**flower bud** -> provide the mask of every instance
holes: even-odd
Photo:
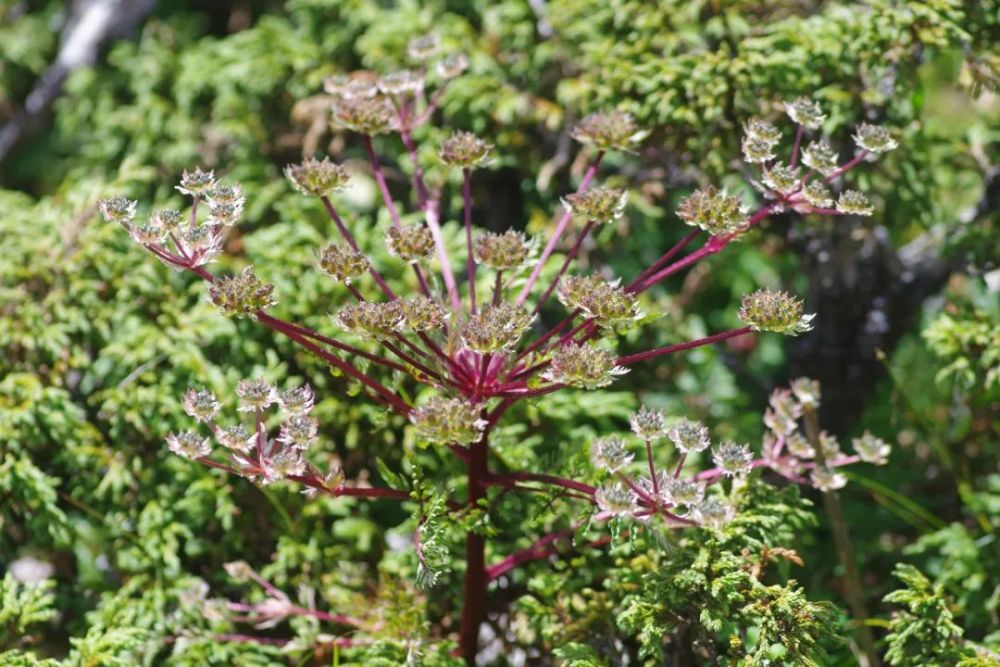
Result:
[[[683,419],[669,428],[667,436],[679,451],[686,454],[704,451],[710,444],[708,428],[696,421]]]
[[[160,226],[151,224],[144,224],[140,223],[127,225],[128,232],[133,240],[142,245],[157,245],[163,241],[167,234],[167,230]]]
[[[194,227],[181,227],[178,231],[178,240],[181,247],[191,259],[193,265],[198,266],[207,264],[214,260],[222,252],[223,238],[219,230],[211,225],[198,225]]]
[[[532,323],[534,317],[523,308],[513,304],[503,302],[495,305],[487,304],[476,314],[469,317],[461,330],[462,340],[468,349],[481,354],[490,354],[513,349]]]
[[[439,153],[440,158],[446,165],[467,168],[473,168],[483,165],[489,158],[494,147],[489,143],[477,137],[472,133],[459,131],[453,134],[442,142]]]
[[[777,164],[770,168],[765,168],[762,173],[762,181],[768,188],[784,195],[790,194],[798,189],[800,184],[799,168],[792,168],[785,165]]]
[[[825,140],[811,142],[802,152],[802,162],[808,167],[826,176],[831,174],[839,168],[837,163],[838,157],[836,153]]]
[[[712,186],[708,186],[695,191],[682,201],[677,211],[678,216],[688,225],[699,227],[713,235],[720,236],[738,233],[744,231],[748,222],[747,216],[748,208],[736,197],[730,196]]]
[[[836,209],[841,212],[847,214],[863,216],[869,216],[874,212],[874,208],[864,194],[855,190],[845,190],[840,195],[836,204]]]
[[[815,488],[823,492],[830,492],[841,488],[845,486],[847,481],[845,476],[833,469],[821,466],[816,466],[811,472],[811,480]]]
[[[617,436],[608,436],[595,439],[592,444],[591,453],[591,459],[595,467],[610,473],[618,472],[632,462],[634,455],[629,452],[624,440]]]
[[[863,123],[857,128],[854,139],[859,148],[875,154],[879,154],[893,150],[898,147],[898,143],[893,139],[888,129],[884,127],[880,126]]]
[[[781,140],[781,134],[777,127],[769,122],[759,118],[751,118],[744,126],[745,136],[758,140],[765,143],[770,146],[776,145]]]
[[[223,565],[224,569],[231,578],[237,583],[244,583],[250,580],[255,573],[252,567],[245,560],[237,560],[239,561],[228,562]]]
[[[218,413],[220,405],[213,393],[207,390],[198,390],[191,388],[186,391],[182,400],[182,406],[185,412],[199,422],[208,422]]]
[[[250,433],[241,423],[237,425],[220,429],[216,432],[216,437],[220,444],[229,449],[236,451],[245,453],[250,451],[256,443],[256,433]]]
[[[541,374],[542,378],[551,382],[579,388],[594,389],[609,385],[615,377],[627,373],[628,369],[616,365],[616,358],[602,349],[591,345],[571,343],[558,348],[551,357],[549,368]]]
[[[418,295],[411,298],[402,299],[397,302],[402,315],[401,325],[409,330],[420,332],[443,327],[448,317],[448,311],[432,299],[422,295]]]
[[[303,474],[306,469],[306,464],[300,451],[294,448],[288,448],[280,450],[273,456],[264,462],[265,476],[265,481],[275,481],[275,480]]]
[[[305,195],[321,197],[327,195],[331,192],[343,188],[348,181],[350,176],[346,168],[331,161],[326,156],[321,162],[313,158],[309,158],[298,164],[289,164],[284,171],[285,175],[291,183],[295,190]]]
[[[751,472],[753,458],[752,453],[748,445],[735,443],[731,441],[725,441],[715,448],[712,453],[713,462],[719,467],[724,475],[729,477],[744,476]]]
[[[568,195],[562,199],[564,206],[576,216],[598,223],[608,223],[613,222],[620,218],[624,212],[628,198],[628,192],[623,189],[603,187],[595,187],[585,191]]]
[[[461,444],[466,445],[480,440],[487,423],[479,417],[480,407],[459,398],[446,398],[438,396],[433,398],[424,405],[413,410],[410,414],[410,419],[419,438],[433,444]]]
[[[829,208],[835,205],[828,188],[819,180],[810,182],[806,185],[802,192],[803,196],[810,205],[816,208]]]
[[[803,97],[785,105],[787,114],[796,123],[810,129],[816,129],[821,126],[826,117],[817,103],[813,101]]]
[[[474,248],[475,257],[478,262],[497,270],[507,270],[515,268],[521,265],[527,257],[529,249],[529,245],[523,233],[513,230],[509,230],[500,234],[489,232],[480,235],[476,240]]]
[[[219,186],[210,191],[207,196],[210,215],[208,223],[224,226],[231,226],[237,222],[243,212],[245,202],[245,198],[242,193],[242,188],[238,184],[233,186]]]
[[[594,494],[594,500],[600,510],[616,516],[630,515],[637,507],[637,496],[633,491],[619,482],[615,483],[603,486],[597,489]]]
[[[208,193],[216,187],[218,182],[214,174],[214,170],[202,171],[200,167],[196,167],[193,172],[183,171],[180,184],[175,188],[183,194],[196,197]]]
[[[609,283],[595,275],[590,276],[565,276],[560,283],[556,294],[561,303],[568,308],[581,310],[589,317],[594,318],[601,326],[610,326],[640,319],[643,315],[639,308],[637,299],[615,283]]]
[[[812,329],[811,322],[815,314],[804,314],[804,305],[802,301],[783,291],[760,289],[743,297],[738,317],[754,331],[770,331],[794,336]]]
[[[315,441],[318,431],[318,421],[306,414],[295,414],[282,424],[277,441],[289,447],[300,450],[306,449]]]
[[[340,75],[327,76],[323,83],[324,90],[329,94],[339,98],[349,100],[374,98],[378,93],[378,87],[376,81],[369,75],[358,76]]]
[[[639,438],[647,442],[657,440],[667,435],[667,430],[663,413],[659,411],[651,409],[644,405],[639,410],[630,416],[630,426],[633,433]]]
[[[859,438],[854,438],[852,441],[853,448],[862,461],[877,465],[885,465],[891,449],[890,445],[882,439],[872,435],[869,431],[865,431],[863,435]]]
[[[614,110],[609,112],[598,112],[585,117],[571,132],[571,136],[581,143],[591,145],[602,151],[618,150],[628,151],[649,133],[640,130],[632,115],[621,111]]]
[[[809,441],[801,433],[795,432],[786,437],[786,445],[790,453],[797,458],[806,459],[812,459],[815,455],[815,451]]]
[[[785,389],[777,389],[770,395],[770,407],[765,412],[763,421],[768,428],[777,435],[788,437],[795,432],[798,426],[797,420],[801,415],[801,406],[793,399],[791,390]]]
[[[715,497],[710,497],[705,499],[695,507],[695,515],[698,521],[705,526],[717,530],[719,530],[732,521],[735,516],[735,512],[732,506],[725,501]]]
[[[179,433],[172,433],[167,435],[166,439],[169,450],[175,454],[190,459],[197,459],[207,456],[211,453],[212,449],[209,439],[201,436],[193,432],[187,431]]]
[[[369,270],[370,266],[369,260],[362,252],[354,250],[348,247],[330,244],[321,251],[319,262],[319,267],[323,272],[336,280],[350,285],[353,279],[361,276]]]
[[[291,415],[304,415],[311,411],[314,405],[314,393],[311,387],[307,383],[297,387],[293,387],[281,392],[277,400],[282,410]]]
[[[364,135],[374,135],[387,133],[394,128],[394,110],[390,102],[384,97],[343,98],[337,101],[333,108],[333,125],[338,128],[348,129]]]
[[[102,215],[107,222],[116,222],[122,224],[126,224],[132,221],[135,215],[137,205],[137,201],[130,200],[120,194],[113,197],[101,200],[99,203],[99,209]]]
[[[238,410],[242,412],[255,412],[264,410],[277,401],[277,392],[275,387],[263,379],[244,379],[239,382],[236,389],[240,402]]]
[[[209,300],[227,316],[238,317],[252,315],[271,306],[275,303],[273,296],[274,286],[259,279],[253,272],[251,267],[247,267],[240,273],[232,276],[217,278],[209,290]]]
[[[395,257],[412,264],[428,256],[433,252],[435,245],[433,237],[429,229],[423,225],[415,224],[390,227],[386,240],[389,252]]]

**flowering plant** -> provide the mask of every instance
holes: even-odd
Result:
[[[862,124],[856,132],[857,153],[843,164],[822,139],[802,144],[826,119],[817,104],[804,98],[785,105],[796,128],[788,162],[776,158],[783,132],[765,119],[751,119],[744,128],[743,157],[760,171],[753,183],[765,201],[755,212],[741,197],[708,184],[683,200],[676,214],[693,230],[628,281],[570,272],[584,244],[598,225],[613,224],[627,212],[628,191],[596,184],[605,155],[635,151],[646,134],[627,113],[612,111],[588,115],[570,133],[585,149],[589,162],[576,191],[563,198],[563,209],[540,249],[519,230],[477,233],[473,224],[472,171],[488,167],[495,147],[469,132],[456,132],[438,146],[439,164],[460,174],[465,256],[451,256],[441,227],[446,179],[432,183],[418,153],[413,133],[436,117],[441,93],[467,65],[461,54],[437,55],[433,41],[419,40],[410,47],[416,67],[380,76],[330,77],[324,87],[333,100],[330,122],[360,138],[390,223],[384,240],[390,254],[412,270],[414,292],[400,295],[356,241],[335,194],[349,184],[352,173],[346,165],[310,157],[284,170],[292,187],[325,208],[340,238],[318,251],[318,269],[344,285],[352,300],[331,313],[339,332],[328,334],[271,315],[276,290],[249,267],[231,276],[218,276],[205,268],[222,253],[226,230],[240,220],[246,201],[238,184],[223,184],[211,170],[185,172],[177,189],[193,201],[188,211],[160,210],[137,222],[137,203],[119,195],[101,202],[101,210],[165,265],[193,273],[208,283],[208,298],[225,316],[250,318],[295,342],[356,383],[370,400],[408,421],[419,441],[456,457],[467,470],[466,498],[437,497],[422,484],[389,488],[350,482],[342,470],[321,470],[309,461],[309,450],[319,433],[310,386],[279,389],[262,378],[247,378],[235,389],[247,423],[220,418],[221,402],[209,391],[193,388],[183,397],[186,412],[209,430],[172,433],[166,443],[174,453],[262,484],[285,480],[303,485],[309,493],[416,501],[421,518],[412,543],[425,583],[441,575],[430,517],[461,516],[465,539],[464,597],[459,630],[460,655],[471,664],[477,653],[488,585],[529,562],[551,556],[560,531],[494,563],[486,563],[490,489],[528,493],[550,488],[593,507],[589,522],[611,521],[617,535],[624,522],[645,527],[720,529],[734,518],[741,481],[755,468],[767,468],[792,481],[830,491],[845,483],[837,468],[856,461],[884,462],[886,445],[872,436],[855,442],[856,456],[843,456],[829,437],[799,434],[797,421],[818,399],[818,389],[805,379],[773,395],[765,421],[771,431],[758,459],[747,444],[712,443],[707,427],[642,407],[631,419],[632,436],[644,446],[643,473],[634,475],[630,438],[607,434],[591,443],[592,462],[607,478],[600,484],[535,470],[505,470],[491,461],[491,433],[515,404],[559,391],[601,389],[642,362],[761,331],[797,335],[812,328],[802,301],[784,292],[762,288],[744,297],[739,311],[742,327],[653,349],[618,351],[618,334],[644,324],[643,293],[748,235],[770,215],[785,211],[824,215],[871,215],[873,207],[861,192],[839,187],[844,173],[897,144],[885,128]],[[374,629],[356,618],[298,607],[268,582],[236,565],[232,567],[270,591],[270,606],[231,607],[262,624],[292,615],[305,615],[358,630],[350,642],[362,642]],[[420,223],[408,222],[390,188],[375,141],[402,141]],[[554,295],[566,312],[561,322],[541,323],[542,310]],[[666,440],[678,453],[669,467],[657,466],[653,448]],[[694,472],[687,463],[710,448],[714,468]],[[268,409],[279,407],[282,421],[275,435],[268,431]],[[413,402],[407,389],[416,384],[429,390],[430,398]],[[548,266],[562,248],[564,254],[555,273]],[[716,482],[729,478],[728,494]]]

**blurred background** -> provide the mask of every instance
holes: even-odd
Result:
[[[142,649],[145,664],[165,664],[172,636],[199,623],[179,602],[198,578],[225,596],[224,562],[244,557],[287,590],[310,583],[329,607],[370,595],[371,572],[406,574],[408,566],[386,544],[409,517],[399,506],[305,498],[294,488],[259,488],[169,455],[163,435],[188,423],[179,401],[188,385],[204,385],[226,395],[244,375],[306,380],[318,388],[324,462],[353,478],[377,480],[376,454],[393,467],[401,459],[402,430],[311,358],[253,323],[217,317],[195,280],[156,263],[96,212],[98,199],[121,192],[140,201],[177,205],[180,170],[202,165],[242,184],[248,198],[246,221],[229,235],[222,269],[250,265],[276,285],[279,315],[332,331],[328,314],[345,294],[314,269],[315,254],[332,234],[324,212],[290,190],[280,171],[306,154],[363,160],[359,146],[327,128],[322,80],[333,73],[399,68],[409,39],[431,31],[470,57],[471,69],[448,89],[439,113],[449,128],[473,130],[497,144],[498,163],[474,176],[477,226],[542,231],[584,167],[564,130],[587,112],[612,107],[628,110],[652,132],[638,155],[612,158],[605,169],[634,192],[624,222],[603,227],[582,255],[582,265],[629,277],[688,232],[672,212],[691,189],[713,182],[753,198],[740,157],[741,126],[751,115],[779,119],[783,101],[812,95],[829,113],[825,128],[842,156],[851,156],[853,124],[863,120],[896,128],[901,148],[850,175],[877,205],[872,218],[774,216],[759,234],[650,293],[647,310],[663,315],[631,337],[653,347],[734,326],[740,295],[762,285],[803,295],[817,327],[799,338],[767,336],[672,357],[629,374],[607,395],[552,396],[520,415],[531,433],[508,433],[524,466],[571,466],[587,455],[561,446],[622,425],[639,402],[706,422],[717,436],[759,443],[768,392],[803,374],[823,383],[822,426],[844,441],[868,429],[895,445],[888,467],[853,471],[843,497],[871,610],[884,619],[893,564],[912,562],[947,590],[967,637],[984,642],[998,625],[1000,372],[998,181],[1000,17],[995,1],[631,0],[318,0],[211,2],[96,0],[72,2],[0,0],[0,573],[54,580],[54,615],[27,630],[0,625],[0,650],[29,647],[43,655],[98,655],[109,634]],[[806,565],[793,573],[811,595],[843,603],[829,531],[822,521],[795,545]],[[374,244],[375,186],[362,175],[345,204],[361,244]],[[207,648],[189,664],[235,664],[228,648]],[[432,163],[439,130],[423,134],[423,155]],[[847,646],[832,646],[832,664],[854,664]],[[394,189],[406,198],[403,172],[389,170]],[[390,281],[410,280],[389,268]]]

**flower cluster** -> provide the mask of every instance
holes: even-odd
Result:
[[[406,262],[415,263],[427,257],[433,253],[435,246],[435,242],[429,229],[421,225],[406,225],[390,228],[387,235],[387,247],[392,255]]]
[[[235,389],[239,403],[238,412],[254,414],[255,424],[252,429],[240,422],[222,427],[215,421],[220,409],[220,403],[210,391],[203,389],[189,389],[184,395],[182,404],[186,412],[198,422],[208,424],[218,444],[228,452],[232,471],[266,483],[304,474],[309,468],[303,455],[318,437],[318,422],[309,414],[314,404],[314,394],[308,385],[295,386],[281,392],[272,384],[260,378],[241,380]],[[191,459],[207,459],[214,450],[210,438],[192,431],[168,434],[166,441],[169,449],[176,454]],[[264,427],[263,415],[271,406],[280,406],[283,417],[276,437],[269,437]]]
[[[414,409],[410,414],[410,420],[418,437],[428,443],[441,445],[456,444],[466,445],[480,440],[487,423],[480,417],[481,407],[457,398],[447,398],[438,396],[433,398],[423,405]]]
[[[530,246],[524,234],[515,230],[509,230],[502,233],[486,233],[479,236],[476,240],[474,248],[475,259],[484,265],[500,271],[513,269],[522,265],[527,258]]]
[[[274,286],[259,279],[254,273],[251,267],[246,267],[241,273],[216,279],[209,289],[209,300],[226,315],[236,317],[253,315],[269,307],[275,303],[273,295]]]
[[[558,298],[563,305],[571,309],[578,309],[603,326],[612,326],[641,319],[642,315],[636,298],[619,286],[618,282],[607,282],[596,275],[590,276],[566,276],[560,284],[557,293]]]
[[[760,164],[774,160],[776,156],[774,150],[781,138],[781,133],[773,124],[758,118],[752,118],[744,127],[744,137],[742,143],[742,149],[746,162]]]
[[[493,149],[492,145],[480,139],[470,132],[457,132],[442,142],[439,154],[441,160],[448,165],[469,169],[481,166],[488,160]]]
[[[564,205],[576,216],[598,223],[610,223],[620,218],[623,214],[627,203],[628,193],[624,189],[601,187],[595,187],[583,192],[569,195],[563,199]]]
[[[761,289],[743,297],[739,315],[740,319],[755,331],[767,331],[795,336],[812,329],[811,321],[816,315],[804,313],[804,305],[801,300],[785,292]]]
[[[611,384],[616,376],[627,373],[628,369],[618,366],[615,357],[601,348],[587,344],[568,344],[556,349],[551,358],[549,368],[541,374],[542,378],[554,383],[588,389],[599,388]]]
[[[571,136],[579,142],[591,145],[602,151],[628,151],[645,138],[648,133],[640,129],[635,120],[630,114],[615,110],[616,111],[594,113],[584,118],[571,132]]]
[[[694,192],[682,201],[677,211],[678,216],[688,225],[697,226],[715,236],[722,236],[740,233],[746,229],[748,208],[739,198],[718,190],[713,186],[707,186]]]
[[[461,329],[461,337],[467,348],[480,354],[491,354],[514,349],[531,324],[533,316],[521,307],[508,303],[489,304],[477,313],[470,316],[468,320]]]
[[[283,172],[295,190],[305,195],[320,197],[327,196],[333,192],[344,187],[350,178],[349,172],[344,166],[333,163],[327,156],[321,161],[314,158],[309,158],[298,164],[288,165]]]
[[[338,281],[350,284],[352,280],[361,276],[369,270],[370,266],[369,260],[362,252],[354,250],[348,247],[335,244],[329,244],[321,252],[318,264],[323,272]]]
[[[419,296],[383,302],[371,302],[365,301],[344,306],[336,313],[336,321],[346,330],[357,335],[377,339],[385,339],[408,330],[418,332],[441,328],[448,318],[448,313],[441,305],[425,296]]]

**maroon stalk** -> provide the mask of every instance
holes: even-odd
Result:
[[[476,267],[473,249],[472,228],[472,207],[471,184],[471,173],[469,168],[465,167],[462,171],[463,177],[463,197],[464,221],[467,249],[467,270],[471,309],[472,314],[476,314],[477,310],[476,299],[475,266]]]
[[[752,329],[748,326],[719,333],[699,339],[654,349],[619,357],[616,362],[624,367],[637,362],[705,345],[712,344],[727,339],[751,333]]]
[[[459,632],[460,636],[460,651],[467,664],[474,665],[478,648],[478,636],[480,627],[486,618],[485,602],[488,582],[485,559],[485,536],[470,531],[466,537],[466,569],[464,587],[463,606]],[[479,441],[471,444],[469,451],[468,472],[468,506],[473,509],[485,495],[485,484],[488,477],[488,432]]]

